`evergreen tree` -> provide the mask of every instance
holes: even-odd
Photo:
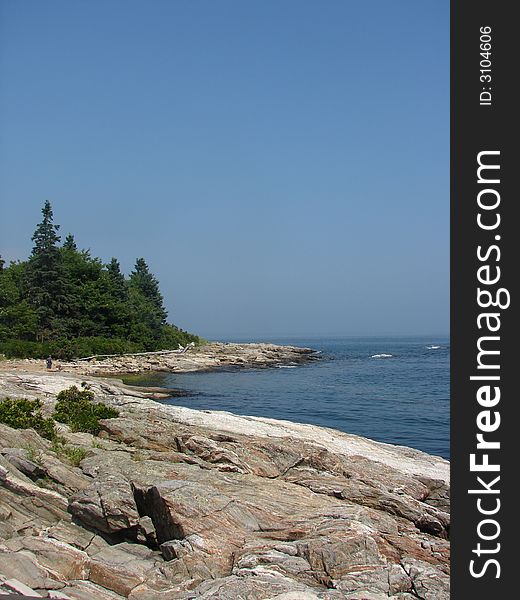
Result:
[[[25,276],[26,263],[12,262],[10,266],[0,271],[0,339],[5,338],[13,337],[24,340],[34,340],[38,329],[38,315],[23,296],[23,289],[22,282]]]
[[[78,250],[75,240],[74,236],[72,234],[68,234],[65,239],[64,243],[63,244],[63,248],[66,250],[77,252]]]
[[[40,334],[42,339],[47,336],[52,329],[54,318],[66,312],[66,275],[63,265],[62,258],[58,244],[60,240],[58,233],[59,226],[53,223],[53,211],[50,203],[47,199],[42,210],[43,219],[37,226],[32,238],[34,245],[29,261],[27,276],[27,284],[28,300],[38,313]]]
[[[112,283],[115,294],[120,300],[126,300],[128,297],[128,289],[127,282],[121,270],[119,261],[113,257],[106,267],[110,280]]]
[[[100,259],[91,256],[90,251],[79,250],[71,233],[60,247],[59,226],[54,224],[51,204],[47,200],[42,210],[43,217],[32,237],[34,245],[29,259],[21,262],[12,262],[7,266],[0,256],[0,353],[12,356],[41,358],[51,354],[57,358],[70,358],[83,356],[176,348],[178,344],[201,341],[196,337],[166,322],[166,313],[158,282],[143,259],[138,259],[130,278],[126,279],[116,258],[104,265]]]
[[[58,254],[58,244],[61,238],[58,234],[59,226],[53,223],[53,211],[49,200],[46,200],[42,209],[43,221],[38,224],[34,233],[31,239],[34,243],[31,257],[44,257],[49,260]]]
[[[163,298],[159,289],[159,285],[158,281],[150,271],[148,266],[143,258],[139,258],[136,262],[134,269],[131,274],[130,279],[130,285],[141,293],[151,304],[155,310],[157,315],[160,320],[160,324],[166,324],[167,313],[164,307]]]

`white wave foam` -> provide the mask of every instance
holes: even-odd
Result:
[[[389,354],[374,354],[376,355],[372,355],[371,358],[386,358],[393,357],[393,355]]]

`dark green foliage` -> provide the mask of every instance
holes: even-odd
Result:
[[[11,337],[21,340],[35,340],[38,333],[39,321],[38,312],[29,301],[25,292],[25,285],[27,277],[28,263],[11,263],[11,265],[0,272],[0,340]]]
[[[15,358],[20,357],[37,359],[40,358],[45,358],[50,355],[52,355],[50,344],[45,342],[39,342],[15,339],[8,339],[0,343],[0,352],[5,355],[6,358]]]
[[[189,333],[173,325],[167,324],[161,329],[161,334],[157,342],[158,349],[166,349],[177,348],[179,344],[184,346],[192,342],[196,344],[200,344],[204,341],[200,337]]]
[[[26,269],[25,293],[27,301],[36,311],[39,321],[39,336],[42,341],[51,337],[60,315],[67,313],[67,294],[66,273],[63,263],[63,258],[58,245],[60,238],[58,233],[59,226],[53,224],[53,212],[49,201],[47,199],[42,210],[43,220],[38,225],[32,237],[34,244]]]
[[[93,403],[94,395],[86,386],[81,390],[74,385],[58,394],[54,415],[55,419],[70,426],[73,432],[86,432],[97,435],[101,429],[99,420],[117,417],[119,415],[118,411],[102,403]]]
[[[76,251],[78,250],[75,240],[74,236],[72,234],[68,234],[65,239],[64,244],[63,242],[63,247],[65,250]]]
[[[53,212],[49,200],[46,200],[42,209],[42,213],[43,217],[42,222],[38,224],[32,238],[34,245],[32,252],[32,256],[55,254],[57,254],[57,245],[60,240],[60,236],[58,235],[59,225],[54,225],[53,220]]]
[[[69,340],[59,340],[51,345],[50,350],[48,354],[42,354],[38,357],[43,358],[49,354],[59,360],[68,360],[80,357],[85,357],[97,355],[126,354],[124,353],[140,352],[141,346],[124,339],[116,338],[107,338],[96,336],[92,337],[80,337]]]
[[[112,294],[121,301],[124,301],[128,299],[128,284],[121,270],[119,262],[116,258],[112,258],[110,262],[107,265],[107,271],[109,278],[110,285],[112,286]]]
[[[91,256],[90,251],[79,250],[73,236],[69,234],[60,248],[59,243],[58,226],[54,225],[52,208],[48,200],[42,209],[43,218],[33,234],[34,247],[28,261],[12,263],[0,269],[0,352],[9,357],[43,358],[49,355],[62,360],[100,354],[113,354],[178,348],[178,344],[199,343],[200,339],[166,322],[167,315],[157,280],[143,258],[138,259],[129,279],[125,277],[115,257],[106,265],[99,259]]]
[[[32,428],[41,436],[48,439],[54,439],[56,435],[54,420],[50,418],[44,418],[41,413],[42,402],[40,400],[14,399],[8,397],[0,402],[0,422],[13,428],[18,429],[27,429]]]
[[[130,276],[130,284],[131,288],[137,291],[149,304],[155,313],[154,316],[159,326],[166,323],[167,313],[164,307],[162,294],[160,293],[158,281],[150,271],[148,266],[143,258],[138,258],[134,268]]]

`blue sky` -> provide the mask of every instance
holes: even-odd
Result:
[[[144,256],[159,280],[173,322],[207,337],[320,335],[441,334],[449,331],[449,2],[441,0],[366,0],[261,0],[127,1],[3,0],[0,4],[0,188],[2,203],[0,253],[8,259],[26,258],[31,248],[30,238],[45,199],[50,199],[63,234],[74,233],[78,243],[106,261],[116,255],[128,273],[137,256]]]

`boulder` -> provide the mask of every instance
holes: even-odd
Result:
[[[89,572],[89,558],[86,553],[65,542],[41,535],[42,536],[23,536],[20,540],[22,547],[30,552],[37,557],[39,565],[43,566],[55,579],[62,580],[87,579]]]
[[[90,581],[104,588],[126,597],[137,586],[145,582],[147,578],[147,574],[154,568],[156,563],[153,553],[144,547],[134,544],[121,543],[104,549],[93,555],[90,560]]]
[[[127,479],[117,473],[101,475],[88,487],[71,496],[69,503],[69,511],[80,522],[104,533],[116,533],[123,532],[136,527],[139,523],[139,516],[133,495],[130,483]]]

